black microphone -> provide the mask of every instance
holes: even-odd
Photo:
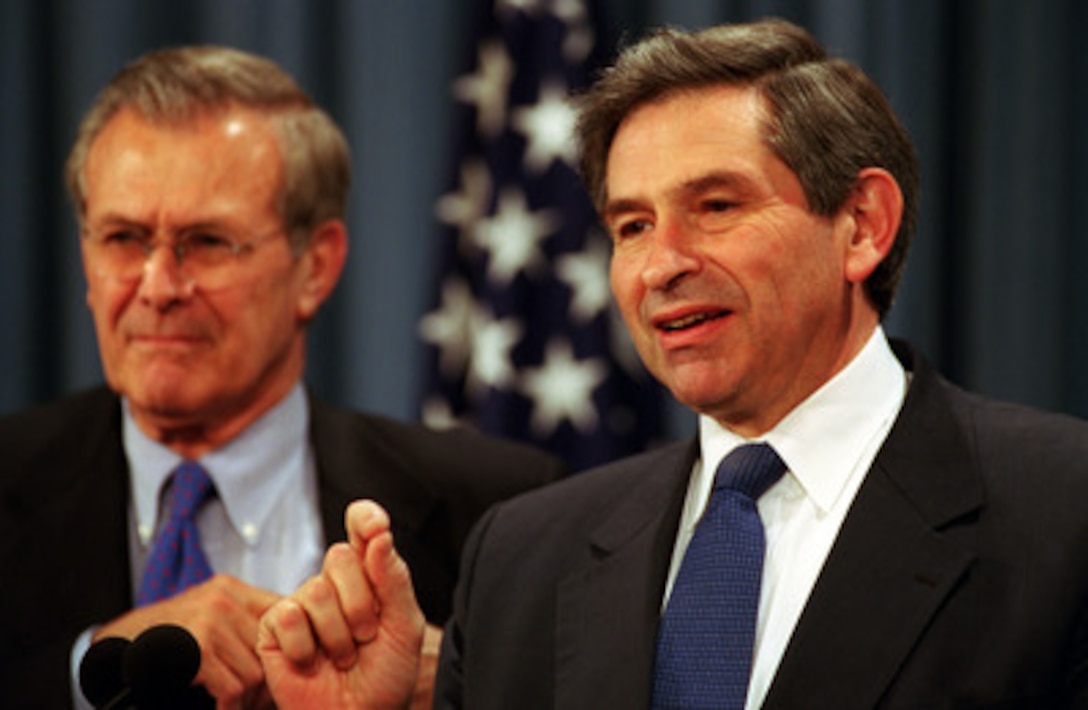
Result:
[[[79,682],[84,696],[96,708],[103,706],[123,692],[126,685],[122,676],[122,661],[124,653],[132,643],[127,639],[116,637],[108,637],[93,644],[85,654],[79,666]]]
[[[135,639],[131,647],[124,653],[122,663],[122,676],[130,690],[133,704],[136,708],[183,707],[192,707],[190,685],[200,669],[201,653],[197,641],[186,629],[175,625],[160,625],[148,629]]]
[[[120,710],[125,709],[214,707],[214,700],[203,688],[190,685],[199,670],[201,657],[199,646],[194,637],[182,627],[168,624],[151,627],[139,635],[131,644],[123,639],[104,639],[91,647],[81,664],[80,675],[84,696],[102,710]]]

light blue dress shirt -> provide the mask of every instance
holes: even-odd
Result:
[[[315,459],[309,439],[309,408],[304,388],[298,383],[284,399],[225,446],[199,458],[216,486],[217,496],[203,505],[196,519],[205,551],[214,572],[229,574],[249,584],[281,594],[289,593],[320,569],[326,545],[320,513]],[[133,594],[138,588],[156,532],[165,522],[169,490],[163,490],[173,469],[183,460],[178,454],[142,433],[132,417],[127,402],[123,402],[123,443],[130,471],[129,541]],[[72,651],[73,693],[77,708],[91,708],[79,689],[78,667],[94,632],[93,627],[79,637]]]

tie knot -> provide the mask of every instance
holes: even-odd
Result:
[[[726,489],[738,491],[756,500],[785,473],[786,466],[771,446],[764,444],[745,444],[733,450],[718,466],[714,484],[714,490]]]
[[[203,501],[207,498],[214,488],[213,483],[208,473],[199,463],[192,461],[185,461],[176,468],[172,476],[172,493],[171,508],[174,514],[184,517],[190,517]]]

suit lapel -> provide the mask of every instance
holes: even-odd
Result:
[[[860,489],[790,641],[763,707],[795,707],[874,708],[934,615],[973,561],[973,554],[940,534],[942,529],[982,506],[982,492],[967,438],[955,418],[947,389],[925,363],[918,364],[901,414]]]
[[[556,656],[556,707],[648,707],[656,631],[665,580],[688,478],[699,448],[693,443],[676,445],[642,459],[624,480],[635,482],[607,517],[590,533],[589,546],[590,564],[560,582],[557,605]]]

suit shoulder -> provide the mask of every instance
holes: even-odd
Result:
[[[1021,451],[1037,462],[1048,461],[1078,468],[1088,476],[1088,421],[1066,414],[1048,411],[1020,404],[998,400],[971,393],[964,393],[962,402],[969,416],[970,434],[980,449],[998,457],[1015,456]]]
[[[555,481],[566,474],[566,467],[558,457],[532,446],[464,429],[436,430],[417,423],[400,421],[386,416],[337,408],[316,401],[313,406],[313,436],[328,445],[317,448],[346,447],[354,460],[374,463],[383,469],[399,471],[429,488],[445,490],[459,487],[478,488],[486,498],[504,498],[524,490]]]
[[[930,421],[947,421],[952,425],[917,432],[925,435],[924,445],[940,456],[952,456],[959,446],[967,458],[961,460],[980,476],[986,499],[993,501],[1002,501],[1015,510],[1081,510],[1088,501],[1088,422],[1069,415],[1048,411],[963,390],[942,380],[937,388],[947,409],[930,406],[924,410]],[[1074,516],[1050,516],[1050,523],[1064,518],[1078,526],[1082,517],[1078,511]],[[909,445],[916,447],[923,441],[916,436]]]
[[[117,426],[121,415],[120,400],[105,387],[98,387],[20,411],[0,416],[0,447],[8,458],[19,462],[48,461],[56,457],[71,461],[83,444],[98,441],[97,432]]]
[[[928,448],[965,445],[976,454],[987,468],[1000,471],[1037,468],[1045,462],[1067,470],[1078,470],[1088,479],[1088,422],[1069,415],[1002,400],[966,390],[942,377],[922,357],[910,352],[909,368],[914,374],[897,426],[903,422],[910,435],[897,441],[913,448],[923,439]]]

